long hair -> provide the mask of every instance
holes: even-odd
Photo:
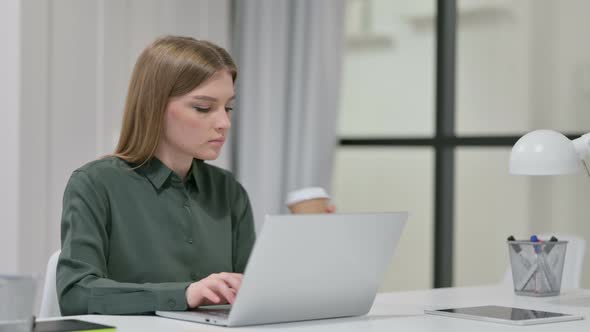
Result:
[[[197,87],[219,71],[225,70],[230,73],[234,82],[237,75],[237,67],[228,52],[224,49],[208,41],[197,40],[189,37],[167,36],[156,40],[143,51],[136,62],[130,81],[123,117],[122,127],[118,144],[113,155],[131,163],[141,165],[153,157],[162,133],[164,114],[170,98],[185,95]]]

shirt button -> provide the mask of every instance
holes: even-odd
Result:
[[[170,299],[169,298],[168,303],[169,308],[174,308],[176,304],[176,301],[174,299]]]
[[[191,238],[187,238],[186,242],[187,240],[187,243],[192,244],[193,244],[193,239]]]
[[[197,274],[193,272],[190,273],[190,278],[194,281],[196,281],[198,278]]]

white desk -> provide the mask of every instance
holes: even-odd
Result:
[[[499,286],[486,286],[467,288],[452,288],[405,292],[379,294],[369,315],[361,317],[335,319],[235,328],[226,328],[149,316],[103,316],[95,315],[75,316],[74,318],[116,326],[118,332],[173,331],[185,332],[192,331],[217,331],[222,330],[237,331],[315,331],[345,332],[352,331],[385,331],[389,332],[424,331],[502,331],[510,330],[519,331],[570,331],[590,331],[590,289],[578,290],[566,290],[558,297],[538,298],[517,296],[509,289]],[[487,305],[487,304],[511,306],[584,315],[585,320],[522,327],[452,318],[424,315],[423,310],[429,308],[444,308],[462,306]]]

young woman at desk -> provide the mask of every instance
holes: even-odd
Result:
[[[206,304],[233,303],[250,253],[255,240],[253,217],[247,193],[230,173],[202,161],[217,159],[230,127],[237,68],[227,51],[211,43],[190,38],[169,36],[157,40],[145,49],[138,59],[130,81],[119,142],[113,155],[91,162],[73,172],[64,193],[61,231],[62,249],[57,268],[57,289],[62,315],[91,314],[133,314],[165,310],[185,310]]]

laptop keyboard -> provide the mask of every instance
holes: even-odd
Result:
[[[230,310],[231,309],[203,309],[198,311],[213,316],[218,317],[222,317],[226,318],[229,316]]]

